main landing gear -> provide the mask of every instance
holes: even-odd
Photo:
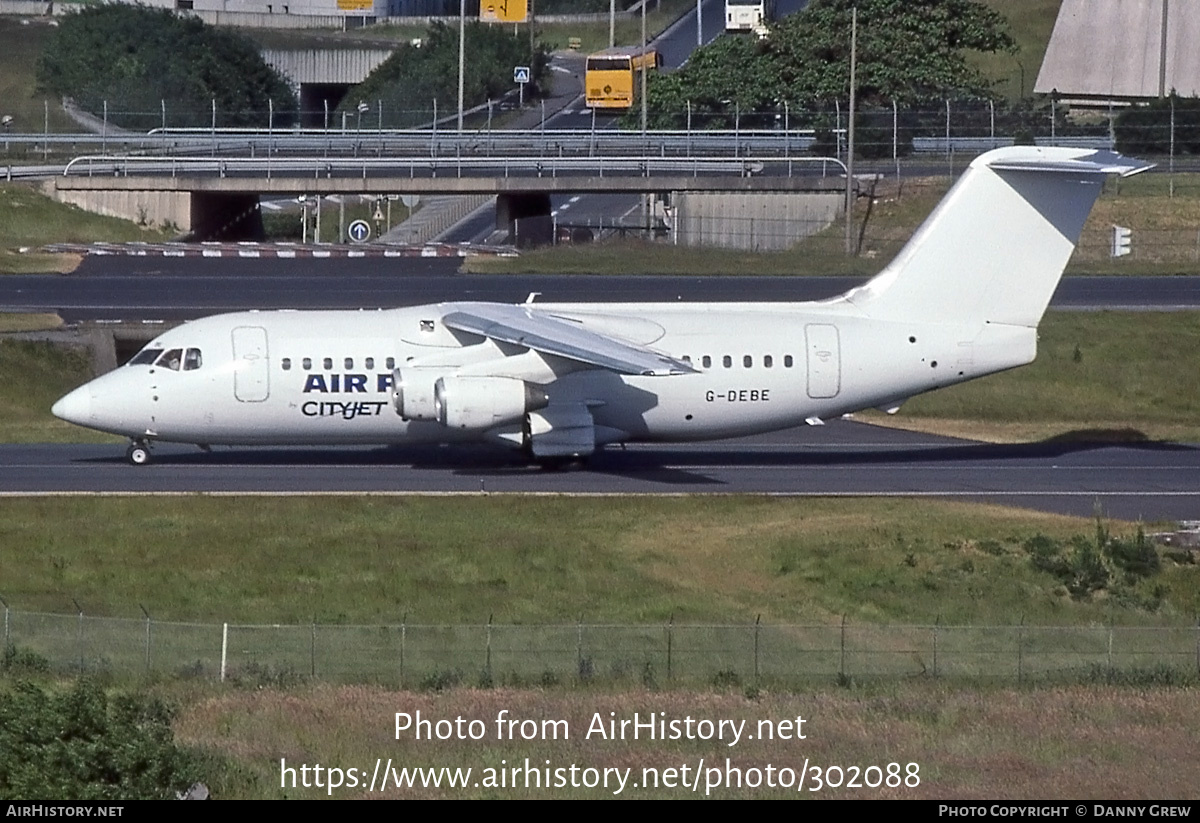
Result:
[[[151,453],[148,445],[146,441],[141,439],[134,439],[130,444],[126,452],[126,458],[129,463],[136,466],[142,466],[151,463]]]

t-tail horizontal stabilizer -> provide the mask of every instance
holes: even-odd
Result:
[[[971,325],[990,323],[1037,327],[1075,247],[1085,222],[1108,174],[1130,176],[1152,166],[1108,151],[1069,148],[1013,147],[993,150],[976,158],[892,262],[875,279],[843,296],[867,315],[876,319]]]

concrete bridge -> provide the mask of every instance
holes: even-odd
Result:
[[[170,226],[197,239],[261,239],[262,229],[259,198],[310,195],[414,195],[497,195],[497,228],[510,229],[515,220],[550,216],[552,194],[632,193],[677,198],[687,193],[693,210],[715,219],[720,213],[818,211],[825,224],[836,216],[845,182],[840,162],[810,158],[792,160],[740,158],[677,159],[649,157],[615,158],[192,158],[84,157],[71,162],[65,173],[45,183],[45,190],[56,199],[93,211],[149,224]],[[789,195],[793,202],[783,206],[778,195]]]

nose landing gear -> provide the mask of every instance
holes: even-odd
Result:
[[[151,454],[147,441],[140,439],[134,439],[130,444],[126,452],[126,458],[129,463],[136,466],[142,466],[151,463]]]

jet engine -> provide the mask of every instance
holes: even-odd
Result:
[[[393,371],[392,402],[396,412],[405,420],[436,420],[437,414],[434,402],[434,383],[443,370],[424,369],[413,367],[407,367],[403,369],[398,368]]]
[[[439,422],[450,429],[483,430],[523,416],[527,412],[543,408],[550,402],[546,394],[539,386],[519,379],[503,377],[445,376],[437,380],[434,389],[434,404]]]

